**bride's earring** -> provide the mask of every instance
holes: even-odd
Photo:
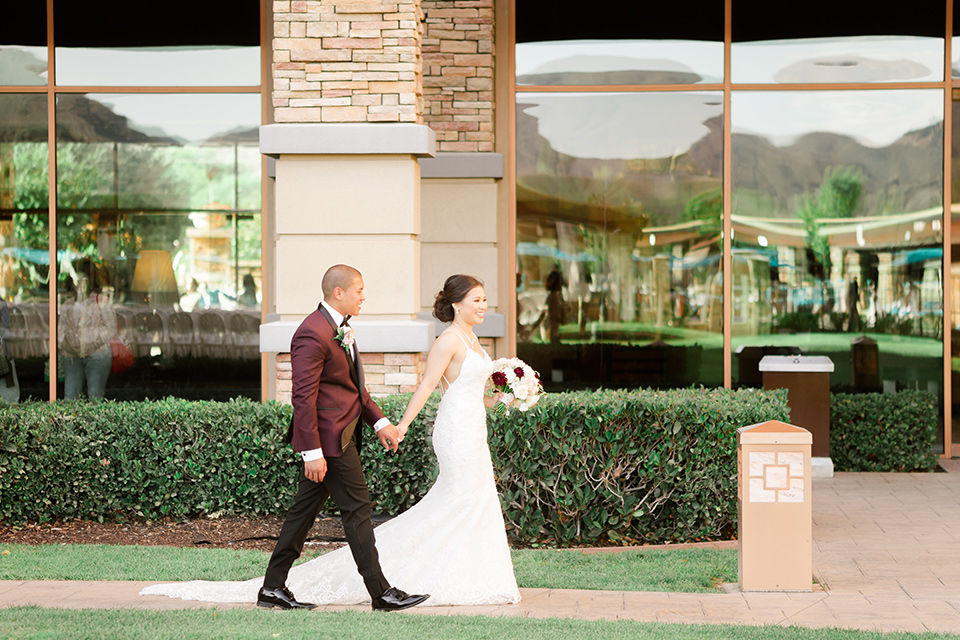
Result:
[[[455,313],[458,314],[460,313],[460,309],[455,307]]]

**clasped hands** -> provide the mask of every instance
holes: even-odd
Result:
[[[407,431],[407,426],[401,424],[399,427],[392,424],[387,424],[376,433],[385,449],[397,452],[399,444],[403,439]],[[317,459],[305,462],[304,471],[306,477],[313,482],[321,482],[326,474],[327,466],[325,458],[322,457]]]
[[[385,449],[397,452],[399,444],[403,439],[408,429],[407,425],[402,424],[398,425],[393,425],[392,423],[385,426],[376,433]]]

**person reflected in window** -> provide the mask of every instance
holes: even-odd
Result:
[[[117,332],[118,324],[110,295],[103,292],[102,288],[105,272],[99,272],[91,262],[84,266],[77,278],[77,292],[75,300],[66,302],[61,308],[58,332],[58,341],[64,357],[64,398],[69,399],[78,398],[86,386],[86,395],[92,399],[104,397],[106,382],[111,371],[112,357],[110,341]]]
[[[548,291],[547,302],[547,313],[548,321],[549,341],[555,344],[560,342],[560,327],[565,320],[565,304],[562,293],[562,290],[566,283],[558,265],[557,264],[547,276],[545,280],[545,287]]]
[[[239,307],[253,309],[257,308],[259,304],[257,298],[257,288],[254,277],[250,274],[246,274],[243,278],[242,285],[242,290],[237,301]]]
[[[849,315],[848,328],[848,332],[860,332],[860,322],[859,307],[860,297],[858,280],[854,278],[848,283],[847,296],[847,310]]]
[[[203,297],[199,289],[199,284],[196,278],[192,278],[188,290],[180,299],[179,304],[182,311],[189,313],[195,308],[204,308],[204,304]]]

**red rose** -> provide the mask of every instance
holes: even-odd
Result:
[[[491,377],[494,384],[498,386],[506,386],[507,380],[505,374],[501,372],[494,372]]]
[[[514,372],[518,378],[522,378],[524,375],[524,370],[520,367],[514,368]]]

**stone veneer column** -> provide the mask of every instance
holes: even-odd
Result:
[[[422,0],[425,30],[422,42],[424,120],[437,134],[438,152],[494,152],[494,0]]]
[[[276,160],[274,271],[277,320],[261,327],[261,351],[277,353],[277,399],[290,401],[289,341],[303,317],[315,310],[323,295],[319,285],[325,268],[337,263],[351,264],[364,274],[366,300],[362,316],[353,321],[371,391],[383,394],[408,389],[418,382],[421,354],[432,345],[433,325],[413,319],[420,306],[420,172],[417,158],[434,156],[436,142],[434,132],[423,124],[421,37],[421,0],[285,0],[273,2],[273,100],[275,124],[261,127],[260,151]]]
[[[433,155],[434,133],[422,124],[277,124],[260,127],[260,151],[276,159],[275,214],[275,283],[277,321],[261,327],[261,351],[283,354],[289,352],[290,338],[303,317],[314,311],[323,296],[320,286],[323,273],[332,264],[344,263],[358,268],[364,276],[366,300],[362,315],[352,322],[367,363],[375,367],[398,367],[394,370],[364,368],[375,376],[368,379],[372,391],[385,394],[416,385],[420,354],[429,349],[435,332],[432,324],[413,319],[420,307],[420,170],[417,158]],[[289,391],[285,357],[278,357],[277,398],[284,399]],[[374,354],[380,354],[383,363],[373,365]]]
[[[289,400],[289,339],[302,317],[313,310],[320,298],[319,280],[324,268],[338,261],[353,264],[364,273],[368,297],[362,318],[354,321],[371,392],[381,394],[413,389],[422,370],[421,353],[430,348],[437,325],[410,319],[430,306],[433,294],[447,274],[464,270],[485,279],[492,306],[497,306],[499,277],[498,200],[502,198],[502,157],[494,152],[494,0],[284,0],[274,2],[274,124],[261,129],[261,151],[276,159],[275,265],[278,321],[262,327],[261,349],[277,353],[277,398]],[[505,337],[505,317],[490,311],[480,333],[486,341]],[[424,217],[427,233],[421,237],[420,167],[416,159],[424,160]],[[435,146],[446,153],[433,160]]]
[[[378,1],[374,0],[283,0],[273,2],[274,22],[273,61],[273,102],[275,122],[422,122],[421,0]]]
[[[414,391],[422,374],[423,359],[421,353],[362,353],[361,357],[368,391],[374,396],[380,396]],[[276,358],[276,400],[286,404],[291,404],[292,380],[292,368],[289,353],[279,353]]]

